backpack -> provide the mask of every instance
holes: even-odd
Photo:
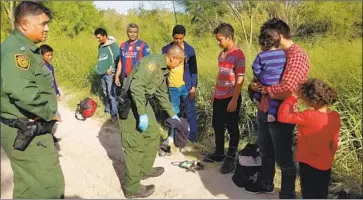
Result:
[[[260,174],[262,162],[259,152],[259,148],[257,144],[251,144],[249,143],[239,153],[238,160],[239,161],[236,168],[235,172],[232,178],[233,182],[239,187],[245,187],[246,190],[250,190],[259,186]]]
[[[94,114],[96,110],[97,104],[95,101],[90,98],[85,98],[84,100],[80,101],[80,102],[77,106],[75,114],[76,119],[80,120],[84,120],[83,121],[90,117]],[[82,117],[81,119],[79,116],[80,114]]]

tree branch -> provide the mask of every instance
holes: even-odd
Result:
[[[247,44],[248,42],[248,38],[244,25],[243,20],[241,16],[237,10],[232,4],[231,1],[227,1],[234,14],[238,19],[240,23],[240,24],[242,27],[246,42]]]
[[[12,26],[13,29],[14,27],[13,12],[14,2],[11,2],[10,0],[9,5],[11,7],[8,7],[6,3],[8,2],[0,2],[2,3],[4,7],[9,21]]]

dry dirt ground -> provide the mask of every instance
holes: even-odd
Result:
[[[102,123],[93,119],[88,119],[85,121],[79,121],[75,119],[74,112],[61,102],[59,108],[63,121],[57,125],[56,136],[62,139],[59,143],[59,159],[64,174],[65,182],[65,194],[66,198],[104,199],[106,198],[119,199],[124,197],[121,187],[120,181],[123,175],[122,165],[123,161],[123,155],[120,140],[120,135],[117,127],[108,123]],[[156,192],[148,198],[189,199],[223,199],[227,198],[232,199],[255,199],[278,198],[277,194],[268,194],[253,195],[248,193],[242,188],[235,186],[231,179],[232,174],[222,175],[219,171],[219,167],[206,164],[204,170],[195,173],[189,172],[171,164],[171,162],[187,160],[186,156],[180,152],[176,151],[171,156],[161,157],[157,157],[154,166],[163,166],[166,172],[161,176],[156,178],[152,178],[142,181],[143,184],[155,184]],[[13,175],[9,160],[3,150],[1,150],[1,199],[7,199],[12,198],[13,180]]]

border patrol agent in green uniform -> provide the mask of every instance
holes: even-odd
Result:
[[[125,84],[129,86],[128,93],[132,100],[131,108],[126,119],[120,119],[122,139],[122,144],[124,149],[125,163],[125,181],[123,185],[124,194],[126,198],[143,198],[151,195],[154,191],[155,185],[150,185],[145,186],[140,184],[141,179],[160,176],[164,171],[164,167],[152,167],[160,144],[160,133],[156,118],[148,99],[153,96],[157,99],[164,110],[173,118],[179,119],[175,114],[169,99],[166,80],[169,70],[179,65],[184,59],[184,50],[177,46],[173,46],[166,54],[156,54],[145,57],[137,64],[130,75],[127,79]]]
[[[41,57],[39,49],[35,44],[45,40],[49,29],[48,26],[51,11],[40,3],[24,1],[15,8],[15,30],[5,40],[1,45],[1,109],[0,113],[1,125],[1,146],[5,151],[10,160],[14,175],[14,181],[13,198],[42,199],[59,198],[63,198],[64,194],[64,179],[51,134],[46,134],[50,128],[41,133],[41,127],[49,122],[61,121],[60,116],[57,110],[57,101],[52,82],[52,77],[51,73],[44,64]],[[29,138],[30,134],[34,136],[31,140],[20,140],[22,141],[31,142],[24,145],[19,149],[18,143],[13,143],[19,139]]]

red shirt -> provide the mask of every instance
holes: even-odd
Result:
[[[285,123],[297,124],[298,133],[297,138],[296,161],[302,162],[320,170],[327,170],[331,168],[335,153],[338,147],[339,136],[340,132],[340,114],[334,111],[325,113],[315,110],[306,110],[302,112],[294,112],[294,105],[297,104],[297,97],[290,96],[284,100],[279,109],[278,114],[278,121]]]
[[[235,87],[236,80],[236,76],[243,76],[245,72],[245,57],[243,51],[234,45],[228,52],[221,52],[218,57],[218,65],[219,69],[218,74],[217,81],[214,94],[214,98],[219,99],[225,99],[233,96]]]
[[[304,50],[295,44],[294,44],[286,50],[285,50],[287,61],[285,66],[285,70],[282,76],[281,80],[278,84],[271,86],[267,86],[263,87],[262,93],[264,94],[258,107],[262,112],[267,112],[269,104],[269,98],[283,99],[290,95],[294,91],[296,91],[297,87],[301,84],[306,81],[308,77],[308,73],[310,69],[310,62],[308,56],[304,51]]]

